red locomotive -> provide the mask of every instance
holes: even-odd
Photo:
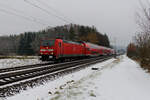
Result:
[[[46,61],[53,60],[53,61],[69,59],[77,58],[81,58],[93,56],[110,55],[114,54],[114,50],[112,49],[101,46],[96,45],[94,44],[83,42],[75,42],[59,39],[45,39],[41,41],[40,52],[40,56],[42,61]]]

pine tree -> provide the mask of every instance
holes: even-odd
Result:
[[[23,34],[20,36],[20,38],[18,50],[18,54],[21,55],[30,55],[34,54],[34,51],[31,45],[31,44],[35,37],[34,36],[31,32]]]
[[[71,26],[69,32],[70,33],[69,36],[70,40],[74,40],[75,38],[75,33],[73,25],[71,23]]]

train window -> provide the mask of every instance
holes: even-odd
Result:
[[[81,43],[71,41],[63,40],[64,43],[67,43],[80,45]]]
[[[102,50],[103,53],[105,53],[105,50]]]
[[[55,44],[55,40],[43,40],[41,43],[42,46],[53,46]]]
[[[64,43],[68,43],[68,41],[64,40],[63,41]]]
[[[90,48],[86,48],[86,50],[90,50]]]
[[[59,42],[59,47],[61,47],[61,42]]]

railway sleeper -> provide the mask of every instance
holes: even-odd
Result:
[[[63,69],[68,68],[73,66],[77,66],[84,63],[87,63],[91,60],[86,60],[88,61],[81,61],[72,63],[64,64],[61,65],[66,65],[64,66],[60,66],[61,64],[59,66],[57,64],[57,67],[53,67],[50,69],[49,67],[45,68],[44,69],[45,70],[42,70],[42,72],[39,72],[44,68],[35,69],[37,70],[30,70],[26,72],[19,72],[16,74],[13,73],[10,75],[7,76],[7,75],[3,78],[8,78],[9,76],[13,77],[11,75],[13,75],[14,78],[15,75],[21,75],[23,76],[18,76],[20,77],[16,76],[17,78],[13,80],[9,80],[4,83],[0,83],[0,85],[3,85],[15,82],[30,78],[42,75],[49,73],[50,73]],[[29,73],[27,74],[32,73],[31,75],[22,75],[22,74],[26,74]],[[37,72],[32,72],[35,71]]]

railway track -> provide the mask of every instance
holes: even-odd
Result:
[[[6,72],[14,71],[19,70],[31,68],[35,68],[41,66],[53,64],[53,62],[49,62],[47,63],[43,63],[31,65],[20,66],[11,68],[6,68],[0,69],[0,74]]]
[[[20,66],[11,68],[4,68],[0,69],[0,74],[6,72],[6,73],[12,71],[22,70],[32,68],[36,68],[37,67],[49,65],[56,64],[55,62],[48,62],[46,63],[42,63],[31,65]],[[60,64],[60,63],[59,62],[59,64]]]
[[[25,66],[24,68],[16,67],[16,70],[14,69],[3,70],[3,74],[1,70],[0,77],[0,97],[3,97],[8,96],[6,92],[10,89],[8,88],[14,87],[12,86],[17,86],[19,83],[20,82],[21,84],[33,81],[38,79],[42,79],[42,78],[47,76],[49,77],[57,75],[60,73],[64,73],[70,71],[72,71],[76,69],[80,69],[85,67],[86,66],[100,62],[101,62],[110,58],[112,57],[96,57],[98,58],[93,58],[81,60],[73,61],[72,62],[68,62],[57,64],[48,65],[48,63],[46,64],[41,64],[29,66]]]

